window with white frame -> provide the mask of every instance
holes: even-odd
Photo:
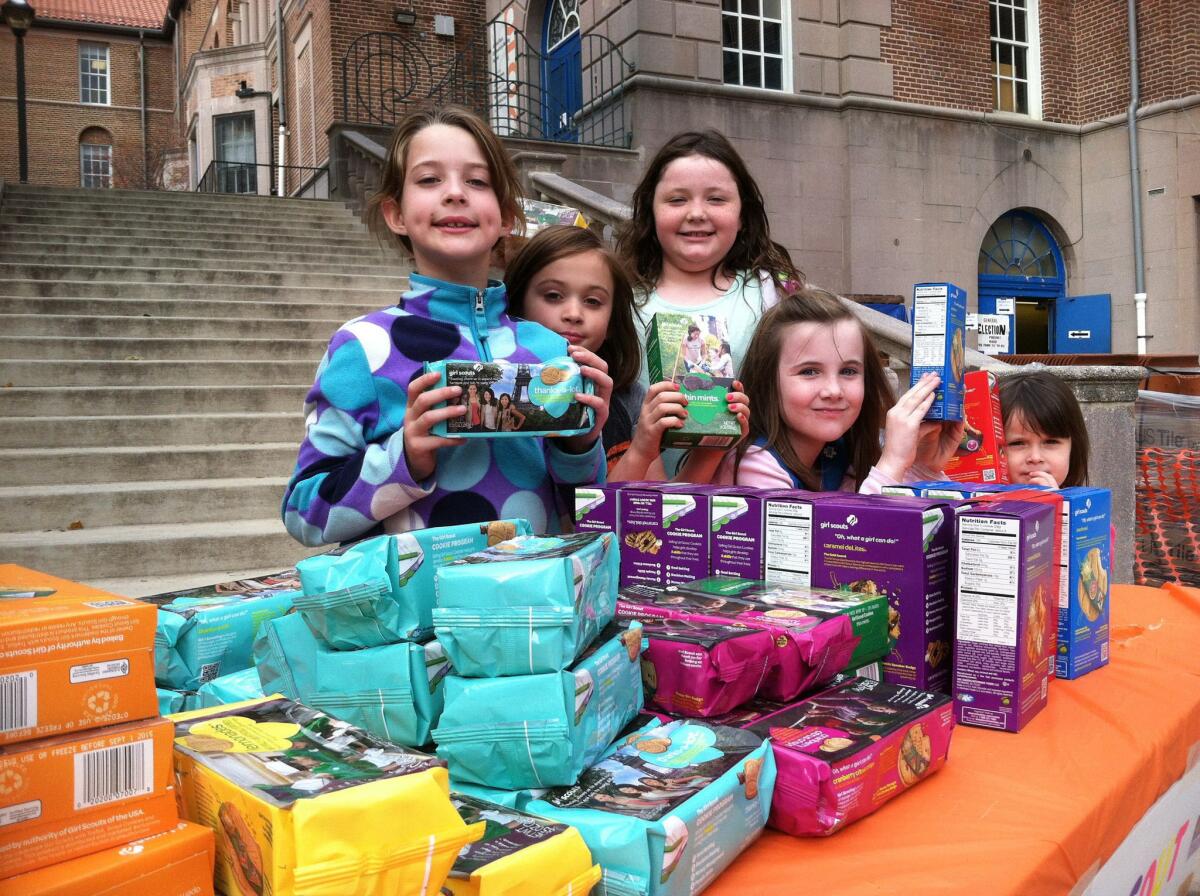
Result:
[[[112,145],[98,144],[80,144],[81,185],[85,188],[105,189],[112,187]]]
[[[79,43],[80,102],[88,104],[110,105],[109,47],[103,44]]]
[[[722,0],[723,81],[727,84],[783,90],[787,73],[786,0]]]
[[[1039,23],[1037,0],[989,0],[991,57],[994,82],[994,104],[996,109],[1036,117],[1041,116]]]

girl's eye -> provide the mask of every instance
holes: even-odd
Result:
[[[604,307],[605,303],[603,299],[594,296],[588,296],[585,300],[587,304],[591,307],[599,308]]]
[[[810,377],[819,375],[819,371],[815,368],[809,367],[807,368],[802,368],[797,372],[799,376],[806,377]]]
[[[416,182],[420,185],[427,185],[436,183],[439,179],[433,175],[424,175],[419,177]]]
[[[852,367],[842,368],[841,375],[851,377],[860,375],[860,369]]]
[[[556,302],[562,299],[562,294],[555,290],[550,290],[543,293],[544,300],[551,302]]]
[[[1006,447],[1015,449],[1024,447],[1025,444],[1023,440],[1016,439],[1018,440],[1011,440],[1006,443]]]
[[[487,180],[482,178],[472,178],[467,181],[472,186],[484,188],[488,188],[489,184]]]

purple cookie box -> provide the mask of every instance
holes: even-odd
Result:
[[[953,573],[954,505],[947,501],[895,496],[875,496],[833,493],[814,496],[812,588],[870,589],[872,581],[877,591],[888,595],[890,626],[900,629],[892,650],[883,660],[883,681],[946,694],[951,693],[951,650],[953,630]],[[926,512],[942,517],[932,533],[927,533]]]
[[[1057,629],[1057,568],[1054,546],[1061,522],[1056,504],[1021,501],[996,501],[961,512],[957,521],[958,576],[954,676],[955,718],[962,724],[1018,732],[1045,707],[1053,668]]]
[[[620,485],[618,504],[618,530],[621,540],[621,586],[636,584],[666,585],[692,581],[709,575],[709,500],[706,494],[692,492],[689,488],[664,484],[625,484]],[[630,539],[648,539],[651,535],[658,541],[657,550],[640,550]],[[691,507],[672,511],[670,501],[690,498]]]
[[[576,486],[574,494],[574,527],[577,532],[592,531],[609,532],[618,535],[618,498],[619,484],[608,483],[585,486]]]

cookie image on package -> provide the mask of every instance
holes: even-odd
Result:
[[[901,742],[898,753],[897,768],[901,779],[906,786],[911,786],[927,772],[932,762],[932,742],[921,723],[917,723],[906,732]]]
[[[555,367],[549,366],[542,369],[539,377],[542,383],[549,386],[556,385],[564,381],[568,376],[567,372]]]
[[[641,646],[642,640],[640,630],[627,630],[620,635],[620,639],[622,643],[626,648],[630,662],[637,662],[641,652]]]
[[[652,694],[657,692],[658,687],[656,666],[648,659],[644,657],[641,660],[640,666],[643,684],[646,690]]]
[[[1027,657],[1034,665],[1041,659],[1046,645],[1046,636],[1045,625],[1047,614],[1044,590],[1040,584],[1036,589],[1030,601],[1026,619],[1025,647]]]
[[[509,521],[494,521],[481,525],[480,533],[487,535],[487,546],[491,547],[516,537],[516,525]]]
[[[900,627],[900,622],[901,614],[897,608],[889,604],[888,611],[888,635],[891,640],[898,640],[901,632]]]
[[[1108,572],[1104,569],[1100,548],[1091,548],[1081,565],[1077,587],[1078,606],[1090,623],[1095,621],[1103,614],[1108,588]]]
[[[957,329],[952,338],[950,354],[950,358],[951,374],[955,380],[961,380],[965,371],[965,352],[963,340],[963,330]]]
[[[243,896],[263,896],[265,884],[262,853],[240,811],[231,803],[222,803],[218,811],[219,826],[218,831],[238,887]]]
[[[180,744],[198,753],[219,753],[229,751],[233,746],[232,742],[223,738],[201,734],[189,734],[180,739]]]
[[[744,797],[749,800],[755,800],[759,794],[759,781],[763,764],[763,759],[749,759],[744,763],[743,770],[738,775],[738,780],[743,786]]]
[[[660,883],[666,883],[682,859],[689,836],[686,824],[676,816],[668,816],[661,820],[666,835]]]
[[[931,641],[928,646],[925,658],[927,663],[930,668],[937,668],[949,657],[950,649],[948,642],[944,641]]]
[[[656,537],[651,530],[642,530],[635,532],[627,533],[623,540],[625,545],[634,549],[641,553],[657,554],[662,546],[662,541]]]

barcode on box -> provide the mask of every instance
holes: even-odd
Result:
[[[110,600],[106,600],[90,602],[84,602],[84,606],[97,609],[103,609],[108,608],[128,606],[132,605],[131,601],[120,599],[114,599]]]
[[[76,811],[127,798],[150,794],[153,789],[153,741],[146,740],[79,753],[74,758],[74,802]]]
[[[37,726],[37,670],[30,671],[4,675],[0,676],[0,733]]]
[[[201,664],[199,675],[199,679],[200,683],[205,683],[213,680],[219,676],[220,672],[220,662]]]

